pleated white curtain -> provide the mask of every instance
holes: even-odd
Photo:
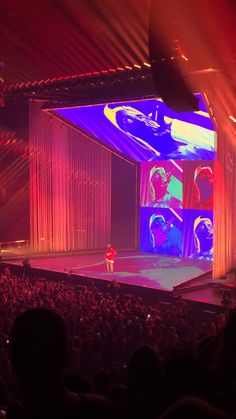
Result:
[[[41,110],[42,103],[38,101],[31,101],[29,107],[30,168],[30,219],[31,241],[32,249],[40,251],[56,251],[93,250],[103,248],[110,239],[111,211],[111,152],[93,141],[83,134],[65,124],[50,114]]]

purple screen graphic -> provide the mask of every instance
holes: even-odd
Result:
[[[200,95],[195,95],[200,98],[200,112],[177,113],[168,108],[159,98],[116,103],[112,103],[59,109],[55,110],[57,114],[95,137],[110,146],[137,161],[178,160],[210,160],[214,159],[215,146],[214,128],[208,113]]]
[[[183,228],[182,215],[182,211],[178,210],[174,211],[167,208],[141,208],[141,235],[142,239],[141,246],[141,250],[143,251],[166,255],[177,256],[182,256],[182,232]]]

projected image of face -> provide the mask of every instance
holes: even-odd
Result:
[[[212,221],[208,218],[200,217],[200,216],[195,219],[193,228],[194,230],[194,241],[196,249],[196,251],[191,257],[195,259],[208,260],[212,260],[213,258],[213,228]]]
[[[144,136],[150,134],[154,131],[159,129],[159,125],[144,114],[134,108],[126,106],[122,106],[124,107],[113,108],[116,113],[116,119],[118,124],[120,128],[132,133],[138,136],[142,129],[144,133]]]
[[[178,138],[178,134],[174,137],[172,134],[172,126],[173,120],[170,119],[169,123],[166,122],[162,107],[156,105],[148,115],[133,107],[127,106],[123,106],[111,107],[107,104],[104,109],[104,114],[114,125],[140,145],[151,153],[149,160],[172,159],[198,159],[207,152],[198,141],[193,142],[191,138],[191,133],[189,139],[185,138]],[[213,152],[213,148],[210,148]],[[184,129],[186,132],[186,127]]]
[[[206,209],[211,209],[213,204],[213,172],[211,168],[212,167],[204,166],[198,166],[195,171],[194,178],[194,180],[197,192],[197,199],[196,208],[199,207]]]
[[[183,192],[183,164],[179,161],[165,161],[167,160],[156,163],[146,162],[141,164],[140,191],[140,200],[141,206],[147,207],[166,208],[178,209],[182,208]]]
[[[150,181],[153,189],[153,194],[157,200],[158,199],[164,197],[166,194],[170,175],[166,173],[164,168],[155,166],[151,169],[150,174]]]
[[[166,124],[163,116],[157,106],[155,113],[155,119],[152,118],[152,114],[148,115],[148,116],[141,112],[139,110],[129,106],[120,106],[111,108],[108,104],[104,109],[104,113],[109,120],[121,130],[131,137],[141,145],[151,152],[152,152],[153,156],[161,156],[166,159],[174,151],[178,150],[178,146],[171,136],[170,131],[170,124]]]
[[[210,160],[214,159],[214,128],[207,112],[201,96],[197,94],[200,106],[199,112],[176,113],[164,104],[160,98],[145,99],[112,103],[73,107],[54,110],[58,115],[82,129],[92,136],[136,161],[177,160]]]
[[[161,214],[154,214],[150,217],[149,224],[149,229],[150,233],[153,252],[159,254],[166,254],[176,256],[182,256],[182,234],[180,230],[173,224],[172,219],[166,221],[165,217]]]
[[[174,153],[178,151],[178,143],[172,138],[170,129],[171,123],[167,124],[164,119],[164,116],[158,108],[155,109],[155,119],[153,119],[154,114],[146,115],[133,107],[127,106],[119,106],[111,109],[108,105],[104,108],[104,113],[111,122],[115,124],[118,128],[124,132],[130,137],[152,153],[152,156],[157,158],[160,156],[165,159],[171,158],[171,153]]]
[[[171,172],[167,172],[164,167],[155,166],[150,169],[150,184],[151,194],[153,199],[148,202],[147,206],[156,207],[162,207],[181,208],[182,204],[181,200],[176,196],[182,193],[178,191],[181,189],[181,182],[173,176]],[[176,190],[176,195],[174,191],[174,190]]]

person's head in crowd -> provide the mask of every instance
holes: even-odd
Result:
[[[17,317],[13,325],[11,333],[11,354],[12,368],[17,377],[26,384],[44,382],[50,381],[57,382],[62,379],[66,361],[66,351],[67,333],[64,321],[60,315],[48,309],[42,308],[33,308],[24,312]]]
[[[229,419],[229,416],[225,412],[218,408],[210,404],[206,401],[198,398],[192,397],[187,397],[178,401],[168,408],[160,417],[160,419]]]
[[[212,207],[213,191],[213,172],[211,167],[199,165],[195,170],[194,175],[194,183],[196,188],[197,198],[197,203],[204,208],[205,207],[207,206],[207,208],[211,205]]]
[[[25,259],[22,261],[22,266],[23,264],[24,268],[31,268],[31,265],[29,259],[27,259],[29,258]]]
[[[97,372],[94,377],[94,384],[96,393],[104,395],[105,396],[109,396],[110,386],[109,379],[110,381],[109,373],[105,370],[101,370]]]
[[[223,333],[224,339],[224,346],[226,351],[228,352],[235,353],[236,351],[236,312],[232,312],[232,313],[229,317],[225,325]]]
[[[72,392],[77,393],[83,392],[84,393],[92,393],[92,385],[87,377],[80,374],[72,374],[74,375],[69,374],[71,375],[66,375],[65,380],[65,384],[67,389]]]
[[[150,397],[158,392],[162,388],[163,384],[163,374],[162,363],[159,357],[156,352],[152,347],[145,345],[136,350],[132,356],[128,364],[128,385],[130,394],[136,399],[141,398],[146,396]]]
[[[27,310],[18,316],[15,321],[12,329],[11,338],[11,355],[13,371],[14,371],[19,380],[22,400],[22,406],[19,408],[18,417],[39,419],[43,418],[48,419],[54,418],[61,419],[65,419],[95,417],[95,414],[99,417],[110,419],[114,417],[112,405],[106,399],[88,395],[82,396],[72,392],[67,389],[64,381],[64,370],[66,365],[67,331],[64,321],[60,315],[48,309],[40,308],[36,308]]]

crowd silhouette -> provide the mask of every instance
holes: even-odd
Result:
[[[0,275],[0,416],[13,419],[86,418],[90,417],[147,419],[192,418],[223,418],[234,417],[236,410],[236,310],[231,309],[224,313],[209,313],[200,308],[196,311],[180,297],[167,302],[162,299],[150,303],[139,295],[122,293],[115,284],[100,289],[96,284],[84,285],[74,285],[67,281],[55,282],[45,279],[11,273],[6,267]]]

